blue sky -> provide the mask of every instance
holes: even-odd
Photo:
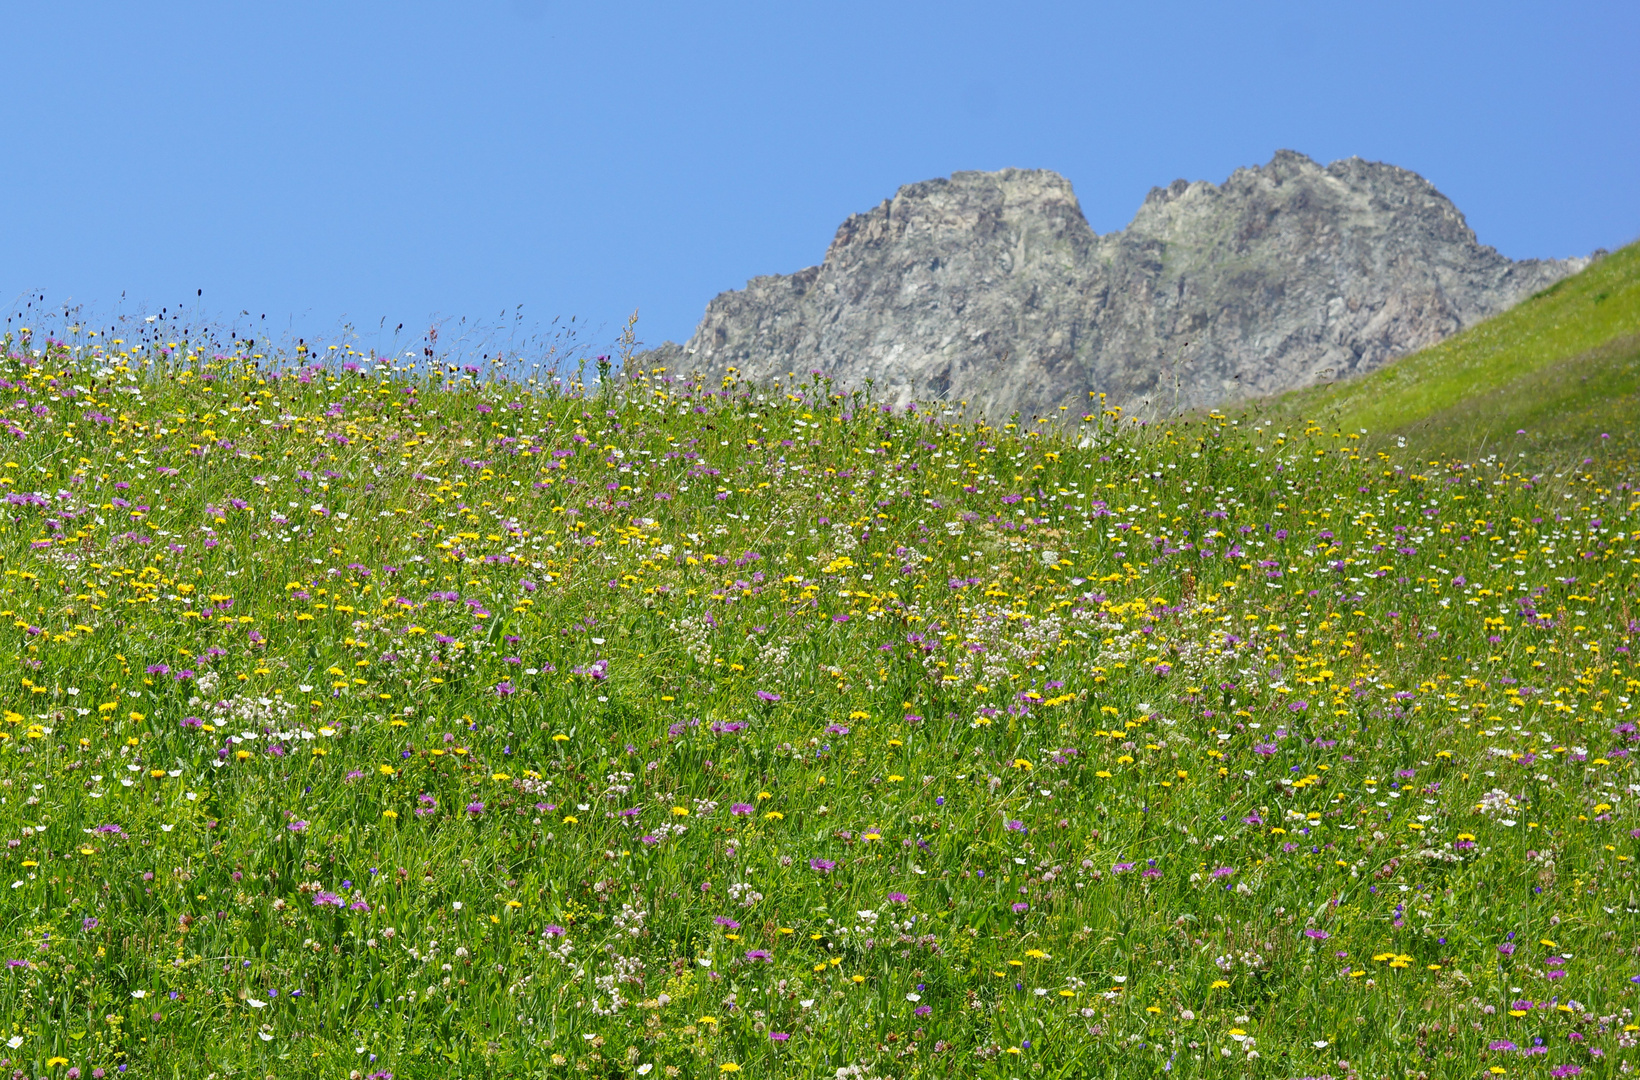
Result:
[[[1631,51],[1640,37],[1640,4],[1373,4],[779,3],[469,0],[464,3],[156,3],[8,3],[0,244],[0,303],[81,303],[94,317],[181,308],[190,318],[328,340],[350,323],[364,346],[403,348],[438,320],[447,342],[473,323],[540,329],[574,315],[589,344],[610,341],[633,308],[645,342],[688,336],[710,296],[753,277],[818,263],[838,223],[911,182],[964,169],[1048,167],[1069,176],[1096,231],[1122,228],[1150,188],[1180,177],[1215,181],[1290,147],[1325,162],[1354,154],[1420,171],[1457,203],[1481,239],[1513,257],[1575,255],[1640,237],[1640,81]]]

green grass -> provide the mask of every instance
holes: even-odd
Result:
[[[339,351],[331,368],[259,348],[74,334],[64,343],[6,340],[0,489],[0,1068],[27,1077],[371,1077],[1303,1077],[1616,1074],[1633,1064],[1640,956],[1634,654],[1640,614],[1640,498],[1592,470],[1539,477],[1456,461],[1414,470],[1361,450],[1360,440],[1225,421],[1139,428],[1108,413],[1048,435],[888,409],[817,379],[778,389],[696,385],[653,370],[592,391],[561,382],[480,380]]]
[[[1259,411],[1278,416],[1310,418],[1344,430],[1366,429],[1376,442],[1406,438],[1423,451],[1464,455],[1529,452],[1532,456],[1577,453],[1615,439],[1627,456],[1640,450],[1635,434],[1640,418],[1640,245],[1629,245],[1520,304],[1441,343],[1357,379],[1295,392],[1259,404]]]

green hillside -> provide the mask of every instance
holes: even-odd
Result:
[[[1450,339],[1361,378],[1286,394],[1260,407],[1346,429],[1366,429],[1376,441],[1406,437],[1422,450],[1471,456],[1503,450],[1562,453],[1600,444],[1611,451],[1635,449],[1634,418],[1640,415],[1640,245],[1629,245],[1513,308]]]

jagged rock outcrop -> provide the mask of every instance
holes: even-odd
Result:
[[[1300,154],[1282,150],[1265,166],[1238,170],[1223,185],[1181,181],[1151,191],[1127,229],[1100,237],[1088,226],[1068,180],[1050,171],[964,172],[903,187],[892,199],[841,224],[822,264],[790,275],[761,277],[713,299],[691,340],[650,351],[645,362],[718,376],[731,367],[759,382],[820,369],[848,389],[872,380],[877,396],[888,401],[946,399],[991,417],[1085,410],[1091,392],[1106,392],[1111,402],[1154,415],[1219,404],[1364,372],[1496,313],[1587,264],[1587,259],[1512,261],[1478,242],[1457,208],[1425,179],[1407,170],[1353,158],[1324,167]]]

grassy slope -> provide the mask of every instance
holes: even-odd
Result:
[[[0,1070],[30,1076],[198,1077],[687,1080],[765,1077],[979,1078],[1396,1076],[1617,1074],[1639,1057],[1623,1027],[1640,1007],[1634,695],[1640,688],[1640,499],[1580,477],[1552,486],[1462,466],[1398,469],[1344,439],[1213,422],[1042,436],[878,409],[820,383],[775,395],[647,377],[605,397],[397,368],[346,352],[340,369],[178,348],[152,330],[134,344],[84,335],[0,359],[0,639]]]
[[[1640,406],[1640,244],[1629,245],[1510,310],[1448,340],[1359,379],[1293,392],[1267,403],[1276,412],[1306,417],[1347,429],[1364,428],[1374,436],[1414,436],[1421,449],[1467,455],[1516,446],[1523,428],[1535,450],[1578,448],[1605,432],[1627,442]]]

